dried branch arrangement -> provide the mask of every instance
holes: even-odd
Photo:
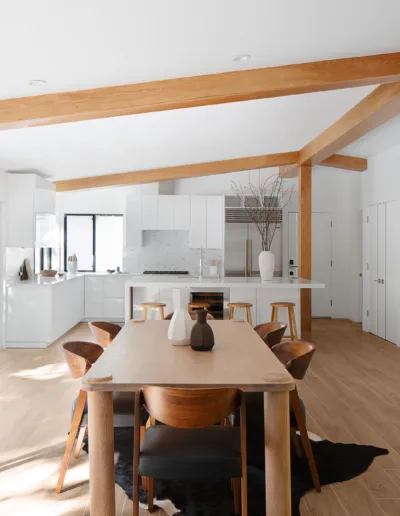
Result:
[[[290,203],[293,186],[287,186],[287,182],[277,174],[271,176],[264,180],[260,180],[257,184],[250,183],[244,186],[239,183],[232,182],[232,189],[246,210],[249,217],[256,226],[261,236],[263,251],[270,251],[272,243],[277,227],[281,223],[280,210]]]

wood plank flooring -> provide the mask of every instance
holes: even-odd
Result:
[[[360,477],[347,482],[324,487],[321,494],[310,492],[304,497],[301,507],[301,516],[398,516],[400,512],[400,349],[389,343],[361,331],[360,326],[345,320],[314,320],[311,340],[317,345],[317,351],[305,380],[299,384],[299,392],[306,405],[308,429],[324,438],[335,441],[371,444],[390,449],[390,455],[377,458],[370,469]],[[46,350],[8,350],[0,352],[0,514],[18,516],[33,514],[44,516],[89,516],[88,499],[88,460],[85,454],[73,462],[67,473],[64,492],[57,496],[54,489],[69,427],[70,409],[80,383],[70,378],[59,345],[64,340],[92,340],[86,324],[81,324]],[[132,515],[132,504],[120,488],[116,486],[117,516]],[[149,514],[144,509],[140,515]],[[160,510],[155,516],[163,514]]]

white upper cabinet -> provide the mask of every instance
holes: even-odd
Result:
[[[141,224],[143,230],[158,230],[158,195],[142,195],[141,198],[142,205],[141,210]]]
[[[197,196],[191,196],[191,226],[189,244],[189,248],[194,248],[207,247],[207,197],[199,195]]]
[[[186,195],[179,195],[173,196],[174,208],[174,230],[190,230],[191,226],[191,203],[190,196]]]
[[[6,204],[7,223],[6,242],[6,247],[22,247],[31,248],[35,247],[38,241],[39,245],[43,246],[43,225],[37,229],[37,214],[55,214],[55,185],[34,174],[18,174],[8,173],[6,180],[7,189]],[[57,235],[57,227],[50,228],[50,223],[55,224],[55,217],[51,217],[46,219],[46,232],[47,236],[51,233]],[[48,247],[58,245],[47,237],[47,245]],[[38,238],[35,237],[38,229]]]
[[[157,225],[157,229],[162,230],[174,230],[174,195],[157,195],[157,218],[158,220]]]
[[[206,247],[220,249],[224,248],[224,232],[225,226],[224,213],[225,209],[223,196],[207,196],[206,228],[207,232],[207,238]]]
[[[142,225],[141,221],[142,215],[141,211],[142,205],[142,197],[139,195],[129,195],[126,200],[126,205],[124,221],[124,229],[125,239],[124,246],[127,248],[131,248],[142,247]]]

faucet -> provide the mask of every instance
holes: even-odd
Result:
[[[200,280],[203,279],[203,249],[204,248],[200,247],[200,269],[199,278]]]

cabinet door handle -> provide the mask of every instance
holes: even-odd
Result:
[[[384,279],[381,279],[381,283],[384,284]]]

